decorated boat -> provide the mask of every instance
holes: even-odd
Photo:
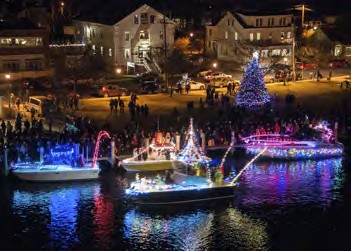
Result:
[[[110,138],[109,134],[104,131],[99,133],[95,149],[93,160],[90,162],[85,162],[83,158],[79,153],[79,144],[70,144],[60,145],[53,147],[46,152],[41,147],[40,154],[40,161],[36,162],[20,162],[12,165],[12,174],[19,179],[34,182],[54,182],[80,180],[89,180],[98,179],[100,171],[97,161],[97,157],[99,149],[99,144],[102,137],[106,136]]]
[[[163,170],[174,169],[181,166],[181,162],[177,161],[176,156],[177,152],[177,148],[175,144],[171,141],[169,133],[164,137],[162,131],[157,131],[150,145],[146,141],[146,147],[136,148],[133,151],[133,157],[128,158],[121,160],[121,165],[128,171],[134,172]]]
[[[282,134],[263,134],[250,136],[243,139],[245,143],[243,146],[249,154],[256,154],[266,148],[262,155],[262,157],[277,159],[295,160],[296,159],[315,159],[322,158],[339,157],[343,155],[344,149],[343,144],[336,142],[336,138],[332,130],[328,127],[328,123],[323,122],[312,128],[313,132],[313,138],[304,140],[303,138],[306,138],[306,133],[301,137]]]
[[[193,165],[198,163],[202,164],[206,164],[212,161],[212,159],[206,156],[203,150],[200,146],[197,139],[193,125],[193,118],[190,118],[190,122],[189,127],[187,134],[187,137],[186,144],[179,154],[177,155],[176,159],[181,162],[187,165]]]
[[[232,197],[234,192],[235,183],[230,183],[223,180],[221,175],[218,175],[215,182],[206,177],[186,174],[175,170],[171,175],[169,170],[166,174],[166,178],[160,178],[148,179],[144,178],[140,179],[137,177],[135,181],[131,183],[130,187],[126,191],[127,196],[135,201],[135,203],[143,205],[168,205],[189,203],[202,202],[213,200],[223,199]]]

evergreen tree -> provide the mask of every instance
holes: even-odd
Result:
[[[256,107],[261,106],[268,102],[270,102],[270,98],[266,87],[263,79],[264,75],[261,68],[259,67],[258,58],[258,54],[256,51],[251,61],[248,65],[246,69],[237,95],[236,100],[237,105],[247,107]]]

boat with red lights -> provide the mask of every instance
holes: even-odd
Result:
[[[343,155],[344,149],[343,144],[336,142],[334,134],[332,130],[328,128],[327,123],[323,122],[313,128],[311,128],[314,133],[312,139],[304,139],[300,137],[282,134],[264,134],[252,135],[243,139],[244,143],[242,147],[246,149],[247,153],[254,155],[266,148],[262,155],[264,157],[274,159],[296,160],[297,159],[311,159],[326,158],[339,157]]]

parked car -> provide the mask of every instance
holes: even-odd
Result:
[[[212,74],[212,71],[210,70],[203,70],[205,71],[201,71],[196,75],[199,77],[206,77],[208,75]]]
[[[284,82],[284,80],[291,81],[293,81],[293,75],[291,71],[289,72],[291,73],[284,71],[278,71],[280,72],[273,73],[269,73],[264,76],[264,82],[270,83],[279,82]],[[302,78],[302,74],[300,73],[296,73],[296,80],[301,80]],[[289,78],[285,78],[288,76],[285,74],[289,74],[288,77]]]
[[[50,98],[43,96],[30,96],[28,100],[29,101],[26,101],[24,105],[24,109],[29,112],[33,107],[39,116],[45,116],[49,113],[53,112],[57,110],[57,108],[53,100]]]
[[[240,84],[240,81],[239,80],[235,80],[231,78],[227,77],[217,77],[219,78],[215,78],[211,81],[210,82],[211,85],[215,87],[219,87],[220,88],[225,87],[229,85],[229,83],[235,83],[236,85]]]
[[[142,73],[137,76],[137,80],[140,82],[150,81],[154,81],[159,80],[160,76],[159,74],[152,72],[145,72],[143,73]]]
[[[128,95],[128,90],[119,86],[115,85],[105,85],[101,86],[98,86],[93,94],[94,96],[103,97],[109,97],[120,96],[124,96]]]
[[[151,94],[160,92],[161,90],[161,88],[159,84],[155,81],[146,81],[142,83],[140,88],[140,92],[143,93],[147,93]]]
[[[296,65],[298,69],[315,69],[317,66],[317,64],[312,62],[305,62],[301,63],[297,63]]]
[[[222,72],[216,72],[214,73],[213,73],[209,76],[207,78],[211,79],[215,78],[214,79],[220,78],[224,78],[222,77],[227,78],[232,78],[232,75],[226,74]]]
[[[190,84],[191,90],[205,90],[206,88],[206,84],[202,83],[203,82],[198,82],[191,80],[189,80],[188,83]],[[180,81],[182,82],[177,82],[179,83],[175,85],[174,88],[177,89],[179,88],[179,84],[181,84],[183,89],[186,84],[186,81]]]
[[[345,60],[333,60],[329,63],[329,67],[334,68],[346,68],[350,67],[350,64]]]
[[[275,72],[280,71],[290,71],[290,66],[289,66],[285,64],[278,63],[274,64],[269,68]]]

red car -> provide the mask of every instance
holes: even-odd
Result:
[[[313,69],[317,67],[317,64],[315,63],[301,63],[296,66],[300,69]]]
[[[350,66],[350,64],[345,60],[334,60],[329,63],[329,67],[334,68],[346,68]]]

